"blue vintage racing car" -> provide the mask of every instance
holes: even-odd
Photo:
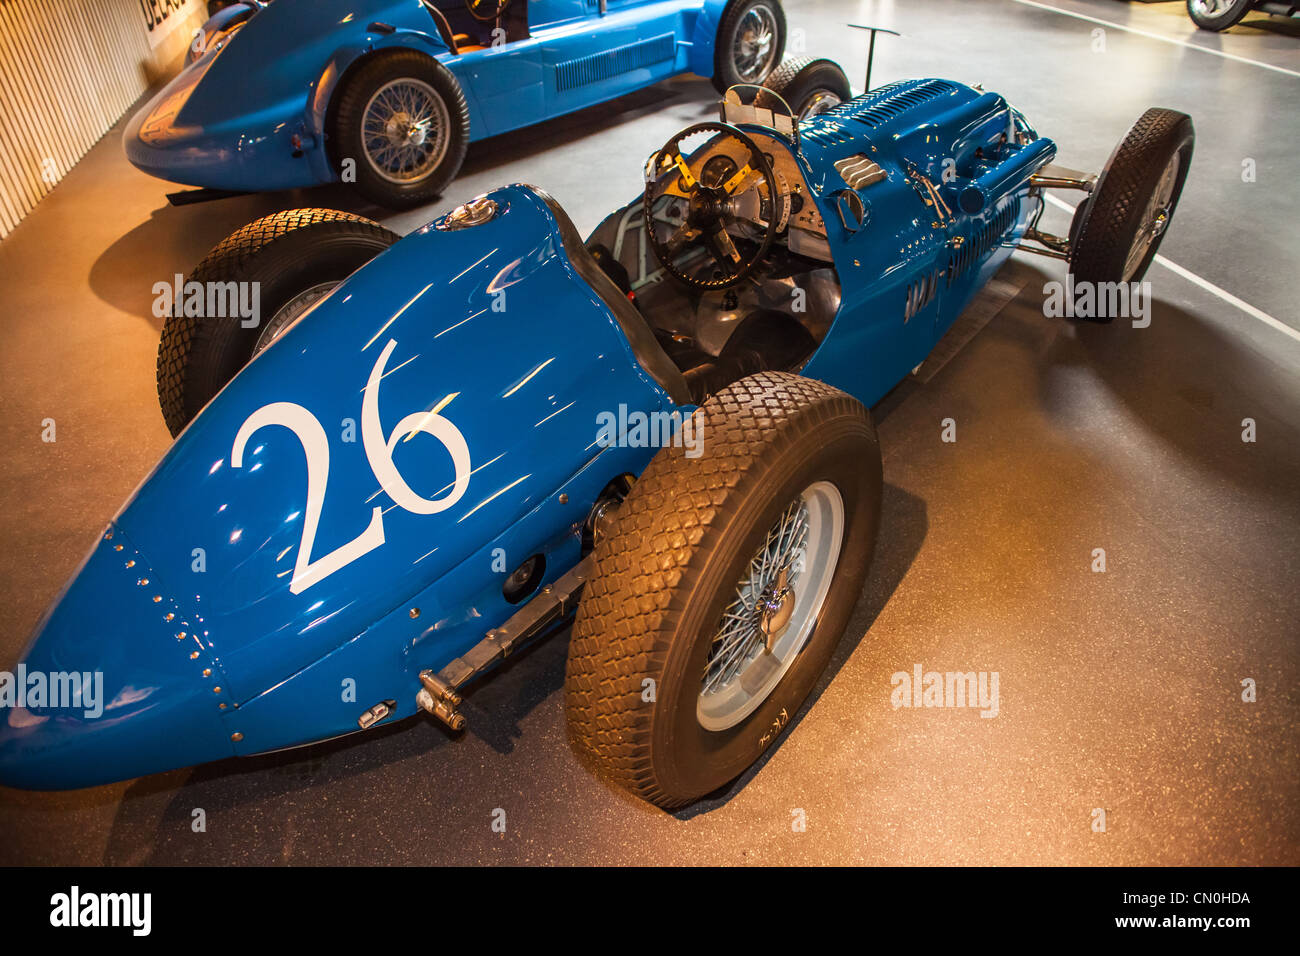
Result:
[[[127,156],[138,169],[166,180],[221,191],[273,190],[351,181],[371,202],[401,208],[432,201],[457,174],[469,143],[602,102],[687,71],[712,78],[720,91],[735,83],[760,83],[782,58],[786,26],[780,0],[272,0],[248,0],[221,10],[204,26],[185,69],[134,116],[123,135]]]
[[[1149,109],[1119,146],[1099,179],[1052,166],[1056,148],[1000,95],[943,79],[900,80],[799,121],[789,101],[817,103],[844,83],[837,67],[816,59],[793,64],[772,90],[729,90],[719,120],[682,129],[645,162],[645,191],[583,239],[556,200],[534,186],[509,185],[471,201],[401,239],[362,217],[318,208],[277,213],[237,230],[197,267],[166,321],[158,358],[159,397],[176,442],[107,527],[37,631],[18,669],[44,688],[5,708],[0,726],[0,784],[35,789],[78,788],[217,759],[297,747],[429,712],[456,730],[466,725],[465,688],[525,642],[551,632],[575,609],[564,692],[570,734],[577,752],[601,774],[658,805],[679,806],[731,782],[780,737],[829,661],[862,588],[881,522],[882,463],[869,408],[921,363],[964,307],[1018,246],[1065,259],[1077,283],[1136,283],[1154,258],[1190,170],[1193,124],[1183,113]],[[1048,188],[1083,194],[1070,236],[1051,236],[1036,228]],[[257,283],[262,315],[251,322],[213,313],[213,294]],[[84,699],[51,699],[59,681]]]

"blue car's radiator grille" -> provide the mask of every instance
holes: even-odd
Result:
[[[1004,202],[990,218],[950,257],[946,280],[946,284],[950,286],[970,268],[983,260],[984,256],[989,252],[1016,223],[1020,210],[1020,198],[1016,196]]]
[[[561,92],[585,86],[629,72],[674,59],[676,51],[675,34],[670,33],[629,44],[606,51],[557,64],[555,78],[557,91]]]

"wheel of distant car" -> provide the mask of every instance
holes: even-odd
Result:
[[[1145,275],[1168,229],[1188,174],[1194,146],[1194,129],[1190,116],[1169,109],[1153,108],[1146,111],[1121,142],[1099,178],[1091,195],[1077,207],[1071,233],[1070,269],[1076,282],[1104,283],[1137,282]]]
[[[1226,30],[1240,21],[1254,6],[1256,0],[1187,0],[1187,7],[1190,17],[1200,28],[1213,31]]]
[[[826,59],[807,57],[797,57],[783,63],[763,81],[763,87],[778,94],[799,120],[820,114],[851,98],[851,89],[847,78],[838,64]],[[771,108],[778,103],[775,97],[761,93],[756,98],[756,105]]]
[[[760,84],[783,58],[786,35],[786,23],[783,8],[777,0],[737,0],[726,9],[720,23],[715,44],[715,68],[713,84],[720,93],[740,83]]]
[[[334,160],[337,165],[351,158],[355,164],[356,184],[362,194],[376,204],[394,208],[408,208],[435,200],[459,171],[469,140],[469,116],[464,94],[454,76],[440,62],[415,51],[400,51],[369,60],[351,77],[341,95],[333,125]]]
[[[571,636],[564,688],[570,739],[598,772],[643,798],[668,808],[685,804],[728,783],[752,764],[790,723],[827,664],[845,628],[864,581],[881,518],[882,460],[869,413],[857,400],[828,385],[792,374],[769,372],[743,378],[711,397],[693,417],[710,464],[689,459],[681,448],[664,448],[654,457],[621,506],[613,533],[597,542],[593,568]]]
[[[204,292],[203,307],[187,310],[178,302],[165,321],[158,353],[156,373],[159,400],[169,431],[175,436],[233,376],[340,282],[400,238],[396,234],[371,220],[339,211],[323,209],[296,209],[264,217],[238,229],[210,252],[187,279],[185,289],[196,283]],[[207,289],[240,289],[227,284],[256,284],[258,313],[251,319],[207,307]]]

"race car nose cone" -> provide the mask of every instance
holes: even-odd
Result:
[[[219,670],[189,622],[148,564],[117,529],[110,528],[101,539],[63,595],[46,616],[21,661],[9,671],[0,671],[0,785],[29,789],[68,789],[96,785],[228,756],[233,752],[222,718]]]

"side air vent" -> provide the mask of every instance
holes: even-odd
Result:
[[[1014,225],[1018,218],[1020,210],[1020,198],[1016,196],[1004,202],[988,220],[965,242],[950,256],[946,280],[946,284],[950,286],[970,269],[980,263],[988,253]]]
[[[557,64],[555,78],[557,91],[563,92],[596,83],[619,75],[675,59],[676,49],[675,35],[670,33]]]
[[[836,161],[834,165],[847,185],[855,190],[865,188],[888,177],[883,169],[866,155],[860,153]]]
[[[932,272],[908,286],[904,317],[905,323],[921,311],[933,301],[938,285],[938,273]]]

